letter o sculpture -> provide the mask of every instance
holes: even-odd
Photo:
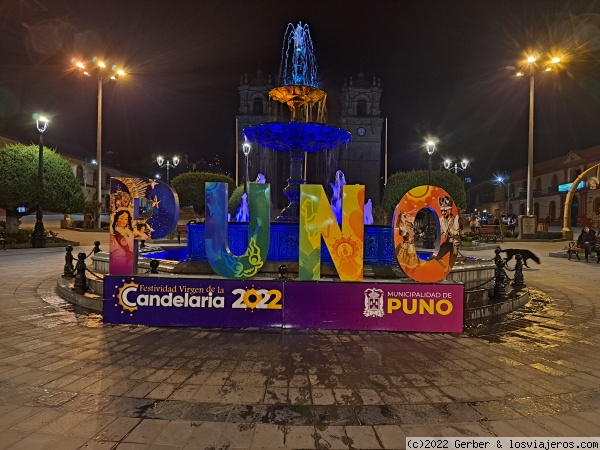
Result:
[[[404,195],[395,208],[392,224],[394,245],[396,257],[401,268],[410,278],[418,282],[436,282],[445,279],[451,270],[455,258],[451,258],[452,253],[458,251],[448,239],[448,235],[444,230],[454,227],[453,233],[459,234],[458,226],[459,222],[458,209],[449,194],[443,189],[436,186],[427,185],[415,187]],[[436,218],[436,228],[441,230],[441,239],[436,241],[436,247],[430,259],[426,260],[420,258],[416,251],[415,242],[414,221],[417,214],[422,208],[426,208],[433,212]],[[443,218],[442,210],[449,210],[451,213],[450,217]],[[440,228],[440,219],[444,222]]]

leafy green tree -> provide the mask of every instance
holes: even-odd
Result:
[[[396,206],[402,197],[411,189],[418,186],[430,184],[441,188],[448,192],[456,204],[459,211],[466,209],[466,195],[464,187],[464,181],[454,173],[446,171],[435,170],[431,172],[431,183],[429,183],[429,174],[427,170],[417,170],[419,171],[403,172],[396,173],[389,177],[385,188],[382,205],[386,214],[392,215]]]
[[[218,182],[224,182],[228,184],[228,190],[231,194],[235,188],[235,181],[231,178],[220,174],[204,172],[189,172],[176,176],[171,182],[171,187],[177,192],[181,207],[193,207],[195,214],[200,217],[204,217],[205,205],[205,184],[207,181]]]
[[[21,217],[34,213],[39,203],[44,210],[66,214],[70,214],[83,211],[84,203],[84,195],[74,173],[68,162],[53,150],[44,147],[43,154],[44,169],[43,178],[43,186],[41,190],[38,179],[39,147],[35,145],[13,144],[0,148],[0,207],[6,210],[7,232],[16,232],[20,224]],[[18,206],[26,206],[26,211],[22,212],[17,211]]]

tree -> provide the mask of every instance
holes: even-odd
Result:
[[[44,147],[43,154],[44,161],[43,188],[39,188],[38,174],[39,160],[39,147],[35,145],[12,144],[0,149],[0,208],[6,209],[7,232],[17,232],[21,217],[34,213],[39,203],[45,210],[65,214],[69,214],[82,211],[84,206],[84,196],[78,181],[68,162],[53,150]],[[24,211],[16,208],[26,206]]]
[[[205,203],[205,184],[207,181],[218,182],[224,182],[228,184],[229,193],[232,193],[235,188],[235,181],[231,178],[220,174],[201,172],[189,172],[177,176],[171,182],[171,187],[177,192],[181,208],[192,206],[196,215],[200,217],[204,217]]]
[[[383,198],[382,206],[387,214],[392,215],[396,206],[402,197],[411,189],[418,186],[430,184],[441,188],[450,194],[456,204],[459,211],[466,209],[466,195],[464,187],[464,181],[454,173],[447,171],[442,171],[436,170],[431,172],[431,183],[428,183],[429,172],[426,170],[418,170],[420,171],[402,172],[396,173],[389,177],[386,186]]]

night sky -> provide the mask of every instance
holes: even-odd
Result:
[[[565,61],[560,72],[536,77],[535,160],[540,161],[600,143],[600,1],[506,0],[287,1],[138,0],[1,0],[0,5],[0,134],[23,140],[38,142],[32,114],[39,111],[48,115],[52,122],[44,137],[47,145],[76,156],[94,158],[96,150],[97,82],[72,69],[71,59],[99,56],[126,69],[128,76],[104,87],[103,151],[118,153],[121,165],[142,176],[150,173],[153,154],[187,154],[190,160],[210,159],[218,154],[226,171],[234,172],[235,120],[239,105],[238,84],[243,73],[252,78],[259,69],[276,78],[280,62],[283,34],[288,23],[308,22],[319,67],[320,88],[328,92],[328,109],[332,124],[339,109],[339,92],[344,80],[363,71],[367,79],[380,78],[383,90],[381,115],[389,117],[389,172],[427,168],[427,156],[422,144],[427,136],[439,137],[439,153],[434,156],[434,168],[440,165],[443,156],[470,159],[471,166],[464,175],[479,180],[526,165],[529,103],[529,79],[512,77],[505,67],[518,64],[527,49],[549,50],[561,49]]]

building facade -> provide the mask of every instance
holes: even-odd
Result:
[[[600,163],[600,145],[586,149],[569,151],[565,156],[538,163],[534,166],[533,214],[542,222],[548,215],[553,224],[561,225],[565,214],[565,203],[570,184],[581,174],[586,170]],[[600,188],[591,178],[600,178],[600,169],[596,168],[586,176],[584,181],[576,190],[571,203],[571,226],[600,226],[598,222],[600,213]],[[509,173],[510,181],[508,190],[510,209],[520,215],[525,214],[526,208],[527,176],[526,168]]]
[[[586,170],[600,163],[600,145],[586,149],[569,151],[565,156],[534,164],[533,209],[533,214],[539,222],[546,222],[548,216],[551,224],[562,226],[564,221],[566,197],[569,189],[574,180]],[[509,183],[490,181],[485,181],[467,189],[468,212],[488,213],[509,212],[518,215],[525,215],[527,196],[527,169],[523,168],[509,173]],[[578,186],[571,202],[571,226],[585,226],[600,227],[600,188],[592,178],[600,179],[600,168],[592,170]]]

